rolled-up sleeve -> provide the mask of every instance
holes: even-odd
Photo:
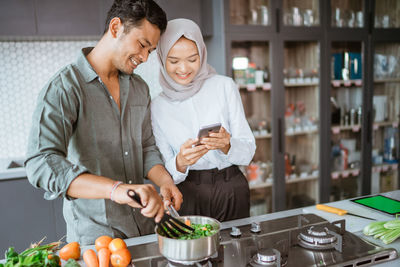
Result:
[[[157,147],[155,139],[153,133],[151,118],[150,99],[150,95],[147,105],[146,111],[143,122],[142,129],[142,133],[143,159],[144,173],[146,177],[148,173],[155,165],[160,164],[164,166],[163,160],[162,160],[160,152]]]
[[[56,79],[43,89],[39,95],[37,101],[37,105],[32,118],[32,124],[28,140],[27,159],[26,157],[25,166],[28,178],[31,184],[46,191],[45,198],[50,200],[61,196],[66,197],[66,193],[72,180],[81,174],[87,172],[87,168],[71,163],[67,158],[67,150],[69,139],[72,134],[78,111],[78,106],[76,97],[68,93],[60,79]]]

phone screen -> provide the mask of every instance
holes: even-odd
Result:
[[[374,196],[362,197],[357,199],[351,200],[354,202],[380,211],[391,215],[396,215],[394,214],[400,213],[400,201],[387,197],[381,195],[378,195]]]

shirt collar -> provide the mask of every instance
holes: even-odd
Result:
[[[77,67],[82,74],[85,81],[86,82],[88,83],[99,77],[97,73],[96,73],[87,59],[87,56],[91,51],[94,47],[85,47],[87,48],[82,48],[82,49],[79,53],[77,60]],[[119,73],[119,77],[123,79],[128,79],[131,75],[120,72]]]
[[[76,62],[78,70],[80,71],[83,76],[84,79],[87,83],[92,81],[98,77],[98,75],[94,70],[88,61],[86,57],[90,52],[93,48],[94,47],[88,47],[84,48],[80,51]]]

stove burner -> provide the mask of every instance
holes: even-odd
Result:
[[[189,262],[191,263],[185,262],[173,262],[169,261],[166,267],[186,267],[190,266],[199,267],[211,267],[212,265],[210,261],[208,260],[202,260],[204,261],[196,262]]]
[[[252,258],[249,264],[254,267],[263,266],[286,266],[286,261],[285,263],[281,265],[282,259],[281,254],[277,249],[271,248],[266,248],[259,250]]]
[[[197,261],[173,261],[169,260],[167,266],[170,267],[185,267],[189,266],[204,267],[212,266],[211,263],[208,258],[203,260]]]
[[[305,248],[320,250],[330,249],[334,248],[337,240],[337,235],[328,230],[328,228],[320,226],[311,226],[311,227],[301,232],[298,236],[299,241],[299,245]]]

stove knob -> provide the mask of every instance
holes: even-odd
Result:
[[[242,233],[241,233],[240,229],[236,227],[232,227],[232,231],[230,233],[231,236],[234,237],[240,237]]]
[[[260,223],[258,222],[253,222],[251,225],[250,231],[253,233],[260,233],[261,231]]]

